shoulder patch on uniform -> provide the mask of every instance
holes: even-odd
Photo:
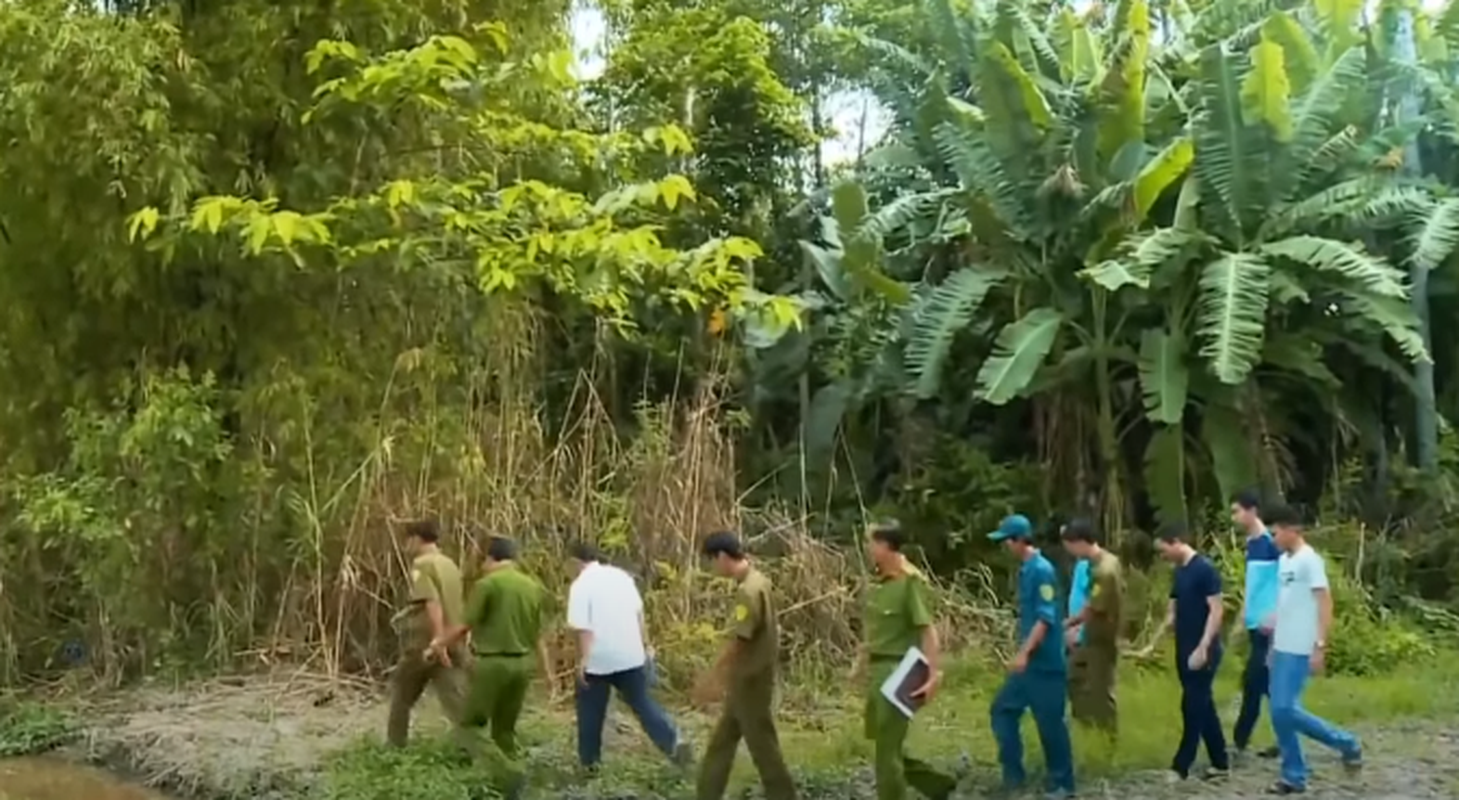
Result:
[[[421,572],[418,568],[416,569],[412,569],[411,576],[412,582],[418,582],[421,578]]]
[[[1092,588],[1091,593],[1091,597],[1098,597],[1102,590],[1102,585],[1099,583],[1095,583]]]
[[[736,621],[743,622],[749,617],[749,610],[747,606],[743,604],[737,604],[734,609],[734,616]]]
[[[1041,598],[1045,601],[1052,601],[1055,596],[1055,592],[1054,588],[1051,584],[1045,583],[1040,586],[1039,591]]]

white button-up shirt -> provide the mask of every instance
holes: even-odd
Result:
[[[592,642],[585,669],[588,674],[605,675],[643,667],[647,660],[640,621],[643,608],[642,599],[632,576],[617,567],[590,562],[570,585],[567,618],[569,628],[592,633]]]

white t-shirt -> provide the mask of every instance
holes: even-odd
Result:
[[[1323,558],[1308,545],[1304,544],[1296,552],[1282,554],[1278,563],[1278,578],[1279,588],[1273,644],[1274,650],[1287,654],[1310,655],[1313,651],[1318,638],[1319,616],[1319,602],[1313,591],[1329,589]]]
[[[640,624],[642,600],[632,576],[617,567],[592,562],[586,566],[572,583],[569,591],[567,620],[569,627],[579,631],[591,631],[593,640],[585,670],[588,674],[605,675],[643,667],[647,660]]]

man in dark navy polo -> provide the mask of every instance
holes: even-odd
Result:
[[[1181,708],[1183,727],[1178,748],[1172,761],[1170,775],[1173,780],[1184,780],[1190,776],[1199,744],[1203,741],[1211,764],[1202,776],[1208,779],[1229,775],[1229,761],[1224,734],[1214,698],[1214,683],[1223,652],[1220,634],[1223,613],[1222,582],[1217,568],[1193,548],[1189,531],[1184,523],[1172,522],[1163,527],[1156,542],[1160,555],[1175,567],[1167,614],[1161,633],[1173,626],[1175,635],[1177,670],[1182,689]]]
[[[1074,772],[1071,743],[1065,712],[1067,673],[1055,568],[1032,543],[1032,525],[1025,516],[1015,514],[1004,519],[998,530],[988,535],[991,540],[1003,543],[1021,563],[1018,579],[1018,650],[1007,666],[1009,674],[991,706],[991,727],[998,745],[1004,789],[1019,790],[1026,779],[1020,725],[1024,711],[1031,711],[1046,760],[1049,799],[1060,800],[1074,796]]]

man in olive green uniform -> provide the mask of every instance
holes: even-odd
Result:
[[[1106,551],[1098,544],[1092,523],[1087,520],[1074,520],[1063,528],[1062,537],[1066,549],[1072,555],[1088,564],[1088,585],[1085,589],[1086,603],[1064,623],[1070,636],[1069,693],[1072,715],[1076,721],[1091,725],[1111,736],[1117,734],[1117,711],[1115,689],[1119,655],[1118,643],[1122,622],[1122,604],[1123,582],[1121,566],[1116,556]]]
[[[450,642],[459,641],[468,629],[472,632],[472,647],[475,655],[469,696],[462,717],[463,734],[468,746],[483,756],[498,790],[506,800],[514,800],[522,794],[526,777],[517,755],[516,728],[534,672],[534,655],[544,669],[550,669],[543,634],[547,594],[539,582],[516,566],[516,545],[509,539],[494,536],[488,544],[485,575],[476,582],[467,604],[463,624],[450,633]],[[483,742],[477,740],[481,730],[490,734]]]
[[[732,636],[708,680],[695,693],[703,700],[712,688],[727,682],[727,694],[721,716],[709,739],[697,782],[697,800],[723,800],[738,745],[742,737],[763,784],[766,800],[795,800],[797,794],[779,744],[772,711],[775,676],[778,658],[778,625],[770,580],[752,566],[735,533],[719,531],[707,537],[702,548],[703,555],[712,561],[716,573],[737,581]]]
[[[864,640],[856,673],[866,675],[865,735],[874,742],[874,769],[878,800],[906,800],[909,786],[932,800],[946,800],[956,788],[957,779],[933,770],[929,765],[905,755],[904,744],[911,720],[881,694],[881,687],[911,647],[919,647],[930,664],[928,680],[911,694],[924,702],[931,700],[940,679],[938,637],[929,605],[927,581],[902,555],[905,536],[897,523],[882,523],[869,528],[869,550],[877,573],[866,604],[863,632]]]
[[[464,677],[461,671],[466,656],[460,647],[447,644],[447,634],[462,623],[463,615],[462,579],[457,564],[438,549],[439,527],[435,520],[422,520],[407,524],[405,532],[408,547],[412,553],[410,602],[395,618],[404,622],[403,639],[404,650],[393,674],[387,740],[392,746],[404,746],[408,738],[411,711],[428,684],[434,688],[443,709],[453,724],[459,724],[464,694]]]

